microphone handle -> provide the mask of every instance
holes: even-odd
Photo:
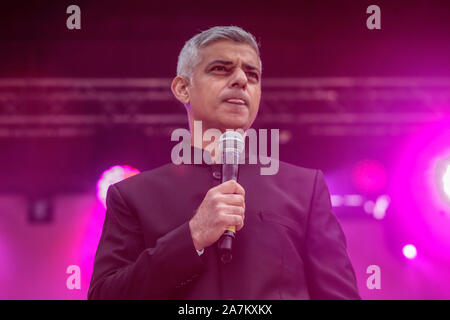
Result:
[[[233,241],[235,237],[235,232],[231,231],[232,230],[226,229],[223,234],[219,240],[218,247],[220,252],[220,256],[222,263],[226,264],[232,261],[232,253]]]
[[[225,264],[231,262],[232,258],[232,253],[233,241],[235,237],[235,226],[231,226],[225,230],[218,243],[218,247],[220,252],[221,261]],[[231,180],[237,181],[238,175],[238,164],[228,164],[224,163],[222,166],[222,183]]]

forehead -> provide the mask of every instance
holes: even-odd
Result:
[[[240,60],[245,63],[252,65],[259,68],[259,60],[256,52],[250,45],[243,43],[237,43],[232,41],[226,40],[221,40],[212,43],[203,48],[199,49],[199,55],[201,60],[199,64],[202,65],[214,60],[226,60],[234,62]]]

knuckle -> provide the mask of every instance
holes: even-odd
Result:
[[[225,209],[226,209],[224,205],[221,203],[216,203],[214,209],[215,207],[215,209],[218,213],[219,214],[224,214],[226,213]]]
[[[208,191],[205,196],[204,200],[214,201],[215,195],[215,193],[210,191]]]
[[[218,204],[220,204],[220,195],[217,193],[213,193],[210,195],[210,199],[212,202],[213,203],[217,205]]]
[[[217,217],[217,221],[222,224],[225,223],[226,223],[227,219],[226,215],[222,213],[219,213]]]

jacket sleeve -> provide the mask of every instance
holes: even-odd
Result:
[[[346,238],[332,210],[329,191],[322,172],[318,169],[315,179],[315,183],[308,221],[305,244],[306,248],[305,263],[307,282],[310,295],[312,299],[360,299],[356,281],[355,273],[347,253],[346,246]]]
[[[151,248],[145,248],[142,230],[137,217],[133,213],[123,199],[117,186],[111,185],[108,190],[106,199],[107,207],[102,233],[97,250],[94,265],[94,269],[88,293],[88,299],[168,299],[173,291],[183,286],[201,273],[204,267],[202,259],[196,252],[190,233],[188,221],[157,239],[155,246]]]

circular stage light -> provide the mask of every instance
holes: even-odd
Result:
[[[445,194],[450,201],[450,164],[448,164],[446,168],[445,172],[442,178],[443,189]]]
[[[139,173],[141,172],[137,169],[126,165],[116,165],[104,171],[99,180],[97,184],[97,196],[106,209],[106,196],[109,186]]]
[[[381,191],[386,185],[387,181],[387,175],[386,170],[382,163],[376,160],[372,159],[366,159],[358,162],[354,167],[352,173],[352,180],[354,184],[360,191],[372,193]]]
[[[415,246],[411,244],[409,244],[404,246],[402,251],[404,256],[409,259],[413,259],[416,258],[417,254],[417,250]]]
[[[447,259],[443,253],[450,251],[450,216],[446,213],[450,211],[450,198],[448,193],[450,170],[450,118],[446,118],[429,124],[419,129],[416,133],[412,135],[399,156],[396,167],[391,178],[392,183],[390,193],[393,202],[392,207],[396,215],[396,225],[401,227],[400,233],[405,237],[412,240],[416,245],[420,245],[423,254],[440,259]]]

